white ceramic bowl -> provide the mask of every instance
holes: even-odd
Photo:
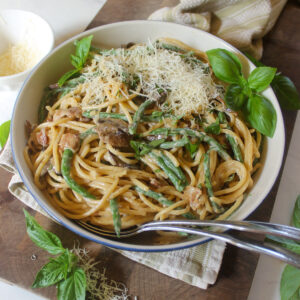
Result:
[[[49,24],[39,16],[31,12],[27,11],[9,9],[0,11],[0,54],[6,51],[10,46],[26,43],[37,52],[35,64],[37,63],[46,55],[51,51],[54,45],[54,34]],[[19,88],[32,69],[29,69],[19,73],[7,76],[0,76],[0,90],[13,90]]]
[[[62,74],[71,68],[69,61],[69,54],[74,51],[73,44],[74,40],[92,34],[94,35],[93,44],[108,47],[119,47],[129,42],[142,42],[160,37],[169,37],[178,39],[191,46],[204,51],[214,48],[223,48],[237,53],[240,57],[246,70],[251,70],[255,67],[236,49],[222,40],[210,34],[200,30],[176,24],[151,21],[130,21],[111,24],[92,29],[77,36],[65,42],[44,59],[40,63],[33,71],[21,90],[14,109],[11,128],[11,141],[15,163],[22,178],[29,191],[38,203],[55,219],[66,227],[80,235],[99,243],[118,248],[137,251],[160,251],[173,250],[193,246],[207,241],[207,238],[186,239],[180,242],[169,244],[155,245],[154,241],[138,237],[133,240],[112,240],[98,236],[83,229],[56,211],[43,194],[34,184],[32,174],[23,157],[23,150],[26,143],[24,128],[25,121],[28,120],[34,124],[37,120],[37,109],[42,96],[44,87],[57,81]],[[262,160],[264,164],[262,170],[255,178],[255,184],[239,209],[229,217],[233,220],[241,220],[247,217],[263,200],[269,192],[275,181],[280,169],[282,161],[285,141],[284,126],[281,111],[273,91],[270,87],[263,93],[273,104],[277,113],[277,126],[273,139],[268,139]]]

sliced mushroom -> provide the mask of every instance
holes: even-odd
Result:
[[[129,147],[129,143],[131,138],[128,132],[128,125],[125,121],[117,119],[107,118],[105,119],[98,119],[96,122],[96,130],[99,136],[104,142],[109,144],[114,147],[119,148],[124,148]]]

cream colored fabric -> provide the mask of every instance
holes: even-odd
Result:
[[[247,51],[258,59],[261,58],[263,49],[262,44],[262,37],[272,28],[285,4],[287,0],[181,0],[177,6],[173,7],[166,7],[158,10],[149,16],[149,20],[159,20],[183,24],[195,27],[211,33],[225,40],[242,51]]]
[[[208,243],[191,248],[176,251],[156,253],[131,252],[127,251],[118,251],[123,255],[131,259],[154,269],[171,277],[182,280],[187,283],[201,288],[206,289],[209,284],[213,284],[216,280],[222,260],[224,249],[225,251],[225,243],[218,241],[213,241]],[[0,156],[0,166],[14,174],[8,186],[9,191],[17,198],[25,204],[45,215],[49,217],[46,212],[42,209],[32,197],[21,180],[14,163],[11,149],[9,141]]]

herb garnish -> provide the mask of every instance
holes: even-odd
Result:
[[[300,96],[294,84],[291,80],[291,79],[286,76],[282,75],[279,71],[274,77],[272,83],[271,81],[271,85],[279,101],[280,105],[283,109],[292,110],[296,110],[300,109]],[[252,62],[255,66],[261,67],[265,65],[258,61],[257,60],[247,53],[244,53]]]
[[[216,77],[225,82],[230,84],[226,91],[225,100],[228,107],[243,114],[246,121],[254,128],[266,136],[273,137],[276,126],[277,118],[275,109],[269,100],[260,94],[264,90],[269,86],[275,76],[276,70],[275,68],[261,66],[252,71],[248,79],[248,80],[243,76],[241,63],[238,57],[234,54],[224,49],[213,49],[206,52],[211,66]]]
[[[39,247],[45,250],[52,255],[59,255],[51,258],[49,262],[43,266],[41,270],[37,274],[34,282],[32,286],[34,288],[46,287],[52,285],[57,285],[57,296],[58,300],[84,300],[86,292],[86,276],[83,269],[77,265],[78,257],[67,249],[63,247],[59,238],[54,234],[43,229],[31,215],[24,209],[24,211],[26,222],[27,232],[31,240]]]
[[[88,57],[91,45],[91,40],[92,42],[93,35],[91,35],[81,39],[80,41],[75,41],[76,50],[75,51],[75,55],[71,54],[70,59],[71,57],[71,64],[76,68],[72,70],[71,70],[66,73],[58,80],[58,84],[60,87],[70,78],[79,73],[79,72],[83,67]]]

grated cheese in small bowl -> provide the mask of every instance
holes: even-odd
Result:
[[[12,75],[23,72],[30,69],[37,63],[41,56],[41,53],[37,49],[33,47],[27,42],[25,42],[15,45],[11,45],[7,50],[0,55],[0,76],[7,76]]]

